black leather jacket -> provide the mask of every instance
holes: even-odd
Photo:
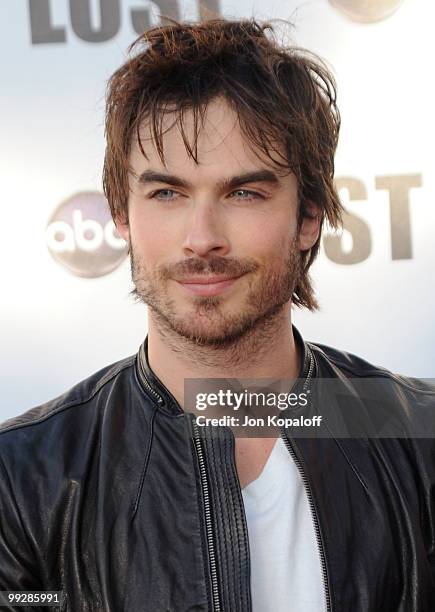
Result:
[[[233,435],[205,439],[196,437],[190,419],[148,366],[146,338],[138,354],[106,367],[56,399],[5,422],[0,429],[0,590],[63,590],[68,598],[61,609],[70,611],[151,612],[247,612],[251,610],[249,545],[241,491],[235,465]],[[435,444],[432,430],[426,438],[402,439],[336,438],[295,438],[283,433],[289,451],[301,472],[313,515],[324,579],[325,610],[336,612],[435,612]],[[304,341],[293,325],[294,336],[302,350],[301,380],[335,378],[348,388],[354,378],[381,376],[387,383],[390,404],[410,421],[419,419],[419,410],[435,407],[435,388],[417,379],[401,377],[349,353]],[[27,607],[8,609],[44,610],[48,608]]]

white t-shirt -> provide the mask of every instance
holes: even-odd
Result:
[[[247,521],[251,562],[251,591],[253,612],[323,612],[326,608],[326,604],[318,544],[315,533],[313,520],[306,493],[299,471],[282,438],[278,438],[259,477],[242,489],[242,493]]]

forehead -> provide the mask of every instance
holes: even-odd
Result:
[[[160,158],[150,123],[145,121],[141,126],[139,132],[141,144],[148,160],[143,155],[136,136],[132,142],[130,160],[131,169],[136,173],[149,167],[181,172],[212,172],[219,169],[219,174],[227,174],[236,170],[252,170],[262,167],[270,167],[280,174],[286,174],[287,172],[273,163],[271,159],[243,133],[236,113],[224,98],[220,97],[211,101],[206,108],[203,122],[199,119],[195,128],[194,113],[190,110],[185,111],[182,118],[183,137],[179,114],[170,111],[163,115],[161,129],[164,164]],[[186,138],[191,148],[195,151],[194,145],[196,137],[198,166],[188,151],[184,138]],[[275,144],[276,149],[284,154],[282,144]]]

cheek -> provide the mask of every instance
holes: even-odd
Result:
[[[154,268],[167,258],[168,253],[165,242],[159,234],[160,232],[152,231],[148,227],[146,230],[136,231],[132,237],[133,247],[142,261],[150,270]]]
[[[282,255],[287,252],[290,246],[293,236],[291,225],[291,220],[286,216],[283,218],[263,218],[261,223],[246,223],[240,231],[235,236],[235,243],[237,247],[253,254],[258,257],[263,257],[273,258],[277,257],[282,258]]]
[[[176,228],[172,227],[167,223],[163,223],[161,219],[150,214],[145,216],[133,212],[130,216],[130,232],[133,245],[137,252],[148,262],[157,263],[162,260],[167,259],[173,249],[177,239],[175,232]]]

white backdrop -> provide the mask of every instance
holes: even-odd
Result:
[[[72,239],[72,250],[93,236],[59,206],[78,192],[101,192],[101,173],[104,150],[103,126],[105,81],[125,59],[127,46],[136,35],[131,21],[148,10],[150,24],[156,22],[157,5],[141,0],[3,0],[0,5],[1,47],[0,157],[2,238],[0,242],[2,269],[0,381],[1,385],[0,421],[56,396],[101,367],[135,352],[147,332],[146,308],[127,297],[131,286],[128,260],[117,257],[123,262],[101,276],[87,278],[66,267],[68,252],[55,259],[47,244],[47,225],[54,220],[61,224],[52,229],[51,241]],[[385,1],[337,0],[336,4],[353,6],[355,10],[400,4],[398,10],[384,20],[367,23],[355,22],[325,0],[275,0],[264,3],[220,1],[219,11],[226,17],[286,18],[294,22],[293,41],[318,53],[331,64],[338,82],[339,101],[343,122],[335,173],[350,215],[342,238],[325,237],[321,254],[312,269],[322,310],[316,314],[294,310],[294,321],[306,339],[336,346],[409,376],[428,377],[435,376],[435,290],[433,279],[435,272],[434,153],[435,132],[433,71],[435,6],[426,0]],[[197,18],[197,5],[191,3],[177,6],[180,18]],[[83,256],[104,258],[104,244]],[[61,233],[69,222],[71,235]],[[100,212],[100,229],[107,223]]]

